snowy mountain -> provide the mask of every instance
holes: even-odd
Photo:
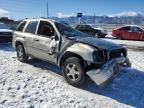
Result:
[[[140,12],[134,12],[130,11],[132,12],[123,12],[116,14],[110,15],[110,17],[132,17],[143,16],[144,18],[144,15]]]
[[[104,23],[105,24],[144,24],[144,16],[143,14],[139,12],[140,13],[134,12],[121,12],[123,13],[116,14],[105,16],[86,16],[86,15],[82,17],[82,23],[86,23],[93,24],[93,23],[100,24]],[[59,21],[63,21],[68,23],[71,24],[77,24],[78,22],[78,18],[76,16],[72,16],[70,17],[61,18],[55,17],[51,17],[51,18]]]

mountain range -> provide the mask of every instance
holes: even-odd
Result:
[[[144,25],[144,15],[142,13],[130,12],[121,12],[123,13],[112,15],[96,16],[92,16],[84,15],[81,19],[81,23],[96,24],[131,24]],[[75,16],[71,16],[67,17],[61,17],[63,18],[56,17],[52,17],[50,18],[58,21],[60,21],[65,22],[69,24],[77,24],[79,23],[79,19]]]

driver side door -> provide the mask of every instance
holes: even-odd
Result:
[[[58,47],[56,46],[59,44],[59,40],[55,40],[56,33],[51,23],[50,23],[46,21],[40,21],[39,27],[38,28],[37,35],[34,39],[33,49],[35,57],[40,58],[40,59],[54,63],[56,63],[57,59],[57,52],[54,52],[57,51]],[[51,48],[55,47],[54,48],[56,49],[54,49],[55,51],[53,52],[51,52]]]

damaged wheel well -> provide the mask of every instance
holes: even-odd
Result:
[[[83,62],[81,63],[85,64],[85,62],[83,58],[79,55],[71,52],[66,52],[61,58],[59,64],[60,68],[61,68],[66,59],[70,57],[76,57],[78,58]]]
[[[17,41],[16,40],[15,47],[17,47],[19,45],[23,45],[21,42]]]

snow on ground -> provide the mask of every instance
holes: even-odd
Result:
[[[0,108],[56,108],[61,107],[70,108],[68,107],[75,108],[119,108],[135,107],[144,108],[144,66],[143,68],[144,60],[144,52],[131,50],[128,51],[129,57],[132,62],[132,68],[127,69],[125,68],[121,69],[121,73],[113,80],[109,84],[103,88],[98,88],[92,81],[88,79],[85,85],[79,88],[72,87],[66,83],[62,76],[60,71],[57,66],[44,62],[37,60],[31,59],[27,64],[17,61],[16,56],[15,50],[11,46],[10,44],[0,44]]]
[[[114,37],[109,33],[106,37],[106,38],[103,39],[114,43],[119,44],[126,46],[130,48],[135,48],[144,49],[144,41],[140,41],[128,40],[121,40],[117,39]]]

